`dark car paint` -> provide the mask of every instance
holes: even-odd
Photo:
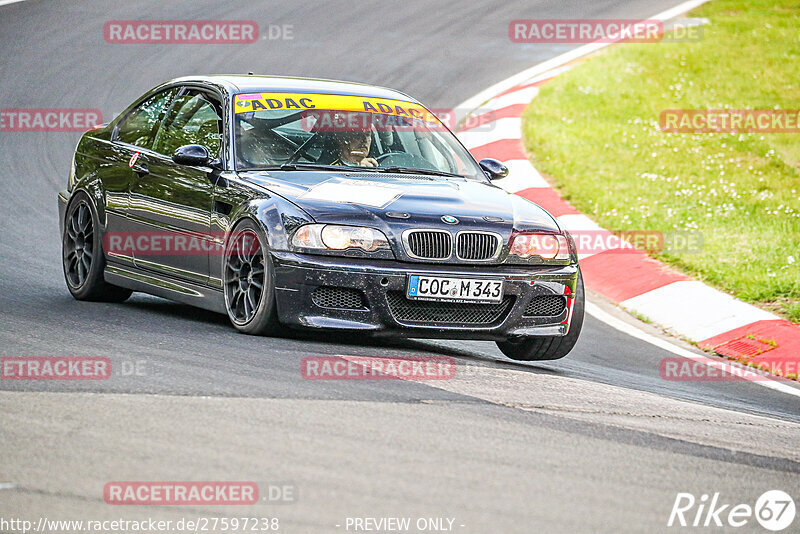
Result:
[[[401,330],[418,337],[464,337],[501,340],[521,328],[538,327],[537,335],[564,335],[568,325],[543,326],[535,321],[519,319],[522,307],[536,292],[575,293],[578,269],[576,255],[558,265],[545,265],[533,258],[525,265],[508,265],[508,245],[513,233],[523,231],[563,232],[553,217],[538,206],[485,181],[437,177],[412,177],[360,172],[357,177],[402,188],[402,196],[382,208],[302,198],[309,189],[325,181],[354,178],[350,171],[255,171],[236,173],[233,164],[231,101],[233,94],[244,91],[341,92],[413,100],[396,91],[340,82],[238,76],[182,79],[166,82],[141,97],[109,124],[87,132],[78,144],[69,189],[58,194],[62,229],[67,203],[76,190],[86,191],[93,200],[103,232],[176,231],[218,244],[235,223],[248,216],[264,228],[275,267],[277,308],[282,323],[311,327],[360,329],[378,332]],[[128,112],[154,93],[176,86],[200,87],[219,96],[223,112],[222,170],[179,165],[163,154],[113,140],[115,129]],[[481,328],[421,328],[394,322],[380,296],[382,290],[403,290],[408,271],[416,273],[461,276],[504,277],[506,294],[515,296],[514,310],[501,325]],[[108,282],[225,313],[221,284],[223,255],[157,255],[108,255],[105,276]],[[419,261],[407,255],[399,238],[407,228],[459,230],[478,229],[500,233],[504,246],[499,258],[491,263],[469,264],[452,258],[442,262]],[[381,229],[392,243],[392,252],[376,257],[353,249],[337,256],[292,249],[289,242],[296,227],[313,222],[365,225]],[[338,312],[316,309],[310,303],[309,292],[319,285],[332,283],[363,289],[375,310],[367,314],[355,311]],[[456,229],[441,220],[444,215],[455,216],[459,222]],[[388,216],[388,212],[410,213],[409,219]],[[137,152],[139,159],[131,169],[128,161]]]
[[[246,181],[255,183],[301,206],[316,222],[323,223],[371,226],[381,230],[393,244],[392,248],[397,259],[410,262],[423,262],[406,254],[400,243],[401,232],[413,228],[454,230],[453,225],[449,225],[440,220],[443,215],[455,216],[459,221],[456,230],[481,230],[499,233],[507,246],[512,231],[562,232],[554,218],[539,206],[487,182],[439,177],[416,177],[375,173],[287,171],[241,173],[241,177]],[[404,191],[398,199],[383,207],[378,208],[360,204],[339,203],[303,198],[304,194],[320,183],[342,179],[353,179],[354,176],[386,186],[394,186]],[[409,219],[402,219],[386,216],[390,211],[414,214]],[[506,258],[508,251],[506,246],[500,256],[500,261]],[[447,262],[459,263],[454,257]]]
[[[290,253],[274,252],[273,259],[276,269],[276,298],[281,322],[290,325],[317,328],[336,328],[357,330],[374,335],[402,335],[407,337],[465,339],[504,340],[510,336],[533,335],[559,336],[567,334],[569,311],[548,320],[534,317],[523,317],[523,311],[532,298],[540,295],[563,294],[565,286],[575,295],[578,272],[577,265],[530,268],[522,266],[499,265],[463,266],[424,264],[410,265],[405,262],[333,257],[324,257]],[[511,311],[502,321],[485,326],[437,326],[403,322],[395,319],[387,304],[386,291],[405,291],[408,273],[420,274],[504,279],[504,294],[515,299]],[[319,286],[349,287],[361,290],[367,299],[369,310],[336,310],[322,309],[311,305],[311,292]]]

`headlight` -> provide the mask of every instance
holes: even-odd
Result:
[[[515,236],[510,249],[510,254],[525,258],[532,256],[539,256],[544,259],[563,260],[568,260],[570,256],[569,244],[567,239],[564,235],[550,234],[519,234]]]
[[[312,249],[343,250],[351,248],[359,248],[365,251],[372,251],[389,248],[388,240],[382,232],[373,228],[352,226],[316,224],[302,226],[296,231],[292,239],[292,245],[298,247]]]

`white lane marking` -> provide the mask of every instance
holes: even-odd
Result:
[[[576,232],[580,231],[589,232],[600,232],[605,230],[585,215],[581,214],[568,214],[557,217],[559,223],[570,232]]]
[[[499,110],[512,105],[521,104],[527,105],[539,94],[539,87],[528,87],[528,88],[517,90],[513,92],[496,97],[487,102],[478,109],[475,115],[480,115],[487,112]]]
[[[712,367],[716,367],[713,357],[695,353],[678,346],[668,341],[645,332],[639,328],[615,317],[603,310],[597,304],[587,301],[585,307],[586,313],[617,330],[630,336],[636,338],[681,357],[706,364]],[[779,379],[773,380],[761,377],[757,380],[749,380],[755,384],[795,396],[800,398],[800,390]]]
[[[521,136],[521,131],[522,119],[519,117],[509,117],[486,123],[473,129],[460,132],[456,135],[462,143],[467,149],[471,149],[497,141],[508,139],[520,140]]]
[[[523,104],[527,105],[540,93],[540,87],[536,86],[530,87],[531,84],[547,81],[571,69],[575,65],[567,65],[559,68],[550,70],[525,82],[529,87],[523,87],[509,92],[493,98],[485,103],[471,114],[475,116],[479,116],[486,113],[502,109],[512,105]]]
[[[550,189],[550,185],[545,180],[528,160],[517,159],[515,160],[508,160],[503,163],[509,168],[509,175],[505,178],[493,181],[494,185],[498,185],[508,191],[514,193],[531,188],[545,188]]]
[[[0,490],[6,490],[15,489],[16,487],[15,483],[0,482]]]
[[[548,71],[532,78],[526,81],[523,85],[528,85],[543,82],[549,80],[558,76],[572,69],[576,65],[568,64]]]
[[[0,6],[11,4],[24,1],[26,0],[0,0]]]
[[[779,317],[741,301],[727,294],[712,288],[697,280],[675,282],[621,302],[622,307],[635,312],[694,341],[701,341],[760,320],[777,320]]]
[[[560,67],[574,60],[606,47],[614,43],[599,43],[595,42],[583,45],[549,60],[545,61],[512,76],[495,84],[466,100],[456,107],[456,123],[462,120],[471,110],[478,108],[498,94],[508,90],[550,70]],[[662,21],[668,20],[705,3],[710,0],[689,0],[649,18]]]

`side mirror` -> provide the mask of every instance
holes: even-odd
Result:
[[[176,163],[181,165],[196,166],[207,166],[211,163],[209,153],[207,148],[201,145],[185,145],[176,149],[172,156],[172,160]]]
[[[481,168],[490,180],[494,180],[506,177],[509,173],[509,169],[504,164],[497,160],[490,158],[485,158],[480,161],[479,164]]]

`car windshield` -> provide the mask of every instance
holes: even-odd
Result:
[[[319,168],[323,166],[340,166],[356,168],[363,172],[410,172],[458,176],[478,180],[485,180],[483,173],[466,150],[461,146],[450,131],[429,111],[421,105],[412,102],[347,95],[254,93],[236,95],[234,103],[236,168],[240,170],[268,169],[283,166],[298,168]]]

